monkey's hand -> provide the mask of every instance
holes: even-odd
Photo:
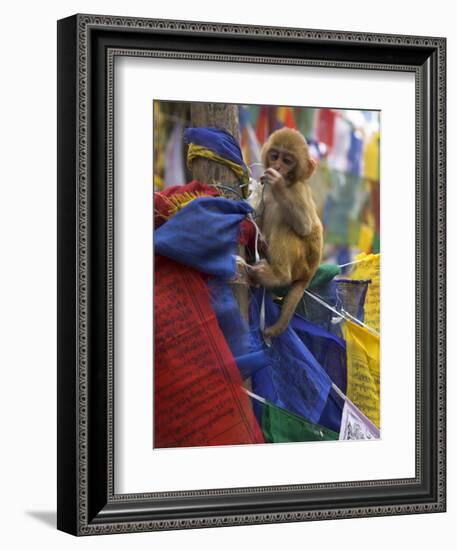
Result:
[[[283,193],[286,187],[286,182],[281,173],[271,167],[266,169],[261,179],[262,183],[270,185],[273,192],[276,193]]]
[[[260,260],[259,262],[253,265],[249,266],[248,275],[250,284],[257,287],[261,285],[263,281],[268,268],[268,264],[267,264],[266,260]]]

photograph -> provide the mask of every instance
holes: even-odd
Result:
[[[58,20],[58,140],[57,529],[80,536],[348,519],[433,513],[446,511],[446,345],[445,336],[446,280],[445,186],[446,172],[446,39],[426,31],[423,35],[344,30],[197,21],[80,13]]]
[[[371,440],[381,439],[382,404],[380,357],[380,280],[381,276],[380,187],[381,111],[328,106],[290,106],[214,103],[153,100],[154,329],[153,424],[153,449],[226,445]]]

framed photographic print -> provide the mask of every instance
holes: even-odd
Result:
[[[445,511],[445,38],[434,38],[85,15],[77,15],[58,21],[58,330],[58,529],[77,535],[101,534]]]

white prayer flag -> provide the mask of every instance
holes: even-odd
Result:
[[[380,438],[380,432],[374,424],[350,401],[346,399],[342,415],[339,439],[342,440],[371,440]]]

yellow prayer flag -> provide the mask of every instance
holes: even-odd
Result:
[[[364,153],[364,175],[367,179],[372,180],[379,181],[380,177],[379,162],[379,144],[380,134],[378,130],[373,136],[369,142],[366,145]]]
[[[164,189],[164,184],[163,180],[158,174],[154,174],[154,191],[160,191]]]
[[[362,223],[360,226],[360,230],[358,244],[358,249],[366,253],[371,252],[372,246],[374,235],[374,231],[372,227],[368,224]]]
[[[356,280],[370,280],[365,300],[364,311],[364,323],[379,332],[380,330],[380,254],[371,254],[361,253],[355,257],[355,266],[350,278]]]
[[[244,167],[232,161],[221,156],[215,152],[203,146],[194,143],[190,143],[188,148],[187,157],[187,165],[189,170],[192,170],[192,162],[195,158],[204,157],[224,165],[231,169],[233,171],[240,181],[247,182],[249,181],[249,177]]]
[[[379,429],[380,425],[380,341],[379,336],[360,326],[350,321],[346,321],[343,327],[343,334],[346,341],[347,365],[347,396]]]
[[[161,106],[159,101],[154,101],[153,104],[154,122],[153,137],[153,161],[154,183],[155,191],[158,191],[164,188],[163,175],[164,177],[165,156],[164,152],[165,148],[165,124]]]

